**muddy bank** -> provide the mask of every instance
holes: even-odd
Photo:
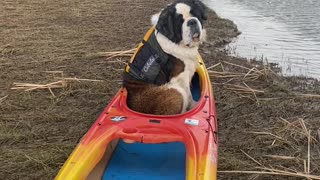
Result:
[[[82,2],[72,1],[48,1],[40,2],[35,0],[14,2],[6,0],[0,2],[0,113],[0,177],[7,179],[52,179],[81,138],[116,92],[120,86],[117,82],[120,78],[124,65],[119,61],[108,62],[105,58],[92,56],[92,53],[128,49],[136,46],[150,26],[149,17],[158,11],[170,1],[132,1],[90,0]],[[268,71],[253,81],[244,81],[250,88],[259,90],[264,93],[240,93],[225,86],[225,82],[236,85],[243,85],[243,78],[220,78],[212,77],[219,119],[219,170],[255,170],[257,164],[243,153],[247,153],[266,167],[285,168],[304,171],[303,162],[307,157],[307,140],[299,122],[303,120],[313,136],[317,137],[316,130],[320,127],[319,98],[300,94],[318,94],[319,82],[292,77],[288,78],[279,77]],[[222,72],[247,73],[254,66],[261,71],[264,67],[242,59],[228,56],[222,46],[239,33],[236,27],[231,21],[221,19],[211,11],[207,25],[208,42],[204,44],[200,51],[208,67],[222,62],[224,66],[217,66],[212,70]],[[54,98],[49,91],[38,91],[24,92],[10,90],[14,82],[47,83],[55,81],[54,76],[60,75],[47,73],[44,71],[63,71],[65,77],[73,77],[104,80],[101,82],[74,82],[63,88],[53,89]],[[311,174],[320,174],[319,143],[314,140],[311,146]],[[219,179],[248,179],[248,175],[221,174]],[[265,155],[277,155],[294,157],[288,160],[272,158]],[[248,68],[246,70],[223,62],[239,64]],[[260,176],[256,179],[281,179],[281,177],[272,177]],[[131,13],[123,13],[123,9]]]

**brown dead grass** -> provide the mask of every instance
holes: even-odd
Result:
[[[0,179],[52,179],[81,138],[118,89],[124,62],[128,60],[128,56],[120,56],[108,60],[95,53],[126,50],[136,46],[149,27],[149,17],[170,1],[149,1],[135,0],[131,1],[91,0],[80,1],[36,0],[23,1],[3,0],[0,4],[0,150]],[[229,21],[220,19],[212,11],[207,26],[209,37],[200,52],[211,71],[217,105],[219,120],[219,171],[263,171],[256,168],[257,163],[242,152],[244,152],[268,169],[304,173],[308,172],[312,175],[320,175],[320,165],[319,134],[317,134],[320,125],[318,89],[319,83],[315,80],[303,78],[283,78],[275,76],[270,68],[255,62],[247,62],[240,58],[229,57],[221,47],[238,34],[235,25]],[[14,82],[48,84],[54,79],[55,75],[46,73],[48,71],[63,71],[65,77],[104,80],[100,82],[92,82],[82,81],[69,84],[63,88],[53,89],[54,97],[46,90],[24,92],[11,90]],[[288,177],[261,174],[253,175],[219,173],[219,179],[288,179]],[[311,139],[309,144],[305,134],[311,130]],[[295,176],[290,179],[300,179]],[[301,119],[305,125],[301,126]]]

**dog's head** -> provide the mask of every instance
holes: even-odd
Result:
[[[169,5],[159,13],[154,15],[151,20],[153,25],[156,25],[156,30],[163,35],[173,42],[177,44],[185,46],[190,47],[198,46],[205,38],[205,30],[203,27],[203,22],[207,19],[206,8],[204,4],[198,0],[179,0]]]

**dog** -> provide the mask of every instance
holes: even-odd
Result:
[[[178,0],[151,17],[151,23],[155,29],[151,31],[150,37],[142,42],[143,45],[139,46],[135,56],[126,67],[123,78],[123,84],[128,93],[127,100],[127,104],[130,109],[146,114],[165,115],[171,115],[183,113],[195,106],[196,102],[193,100],[190,87],[192,78],[198,65],[198,49],[200,44],[205,40],[206,32],[203,26],[204,21],[207,20],[206,6],[200,0]]]

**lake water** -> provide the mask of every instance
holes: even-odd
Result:
[[[320,0],[203,0],[209,7],[215,10],[220,17],[232,20],[238,27],[242,34],[231,43],[228,47],[233,55],[250,58],[265,59],[269,62],[276,62],[280,64],[284,75],[302,75],[312,77],[320,78]]]

